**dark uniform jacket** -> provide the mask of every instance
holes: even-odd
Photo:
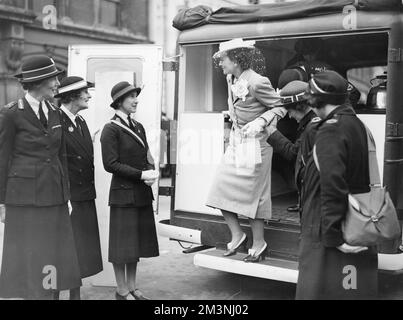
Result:
[[[71,119],[61,110],[60,111],[62,124],[65,137],[70,183],[71,201],[77,202],[94,200],[96,197],[96,193],[94,181],[94,152],[92,139],[86,122],[80,117],[81,119],[83,135],[81,135],[76,125],[72,123]]]
[[[313,119],[317,118],[316,114],[311,110],[301,121],[298,126],[297,131],[296,142],[294,143],[289,140],[278,130],[269,137],[268,142],[273,148],[275,152],[279,153],[283,158],[292,163],[295,163],[295,169],[297,186],[299,186],[298,178],[297,175],[300,171],[302,165],[300,149],[301,146],[302,136],[306,129]]]
[[[116,115],[111,122],[106,125],[101,135],[102,153],[104,166],[106,171],[113,174],[110,190],[109,206],[122,207],[141,207],[150,205],[153,200],[152,188],[148,186],[141,180],[142,172],[155,169],[155,165],[150,153],[149,147],[147,142],[145,129],[140,123],[136,122],[134,132],[130,129],[126,122]]]
[[[49,110],[48,117],[48,129],[44,127],[25,98],[10,104],[0,110],[0,203],[13,206],[55,206],[64,204],[70,199],[68,180],[67,166],[63,133],[59,113],[50,103],[45,102]]]
[[[300,270],[297,292],[297,299],[348,299],[375,298],[377,287],[377,253],[372,249],[360,254],[344,254],[336,248],[344,243],[342,232],[342,224],[347,211],[349,193],[356,194],[370,192],[367,134],[363,124],[349,105],[344,105],[339,107],[324,120],[316,125],[318,134],[307,137],[316,141],[308,141],[302,147],[302,152],[309,155],[305,170],[302,197],[303,206],[301,223]],[[346,266],[353,266],[357,269],[358,283],[358,290],[347,290],[343,287]],[[312,153],[304,147],[313,145],[316,152]],[[315,154],[320,171],[315,163]]]

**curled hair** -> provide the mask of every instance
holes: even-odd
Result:
[[[259,74],[264,75],[266,72],[266,62],[264,57],[262,53],[259,49],[255,48],[238,48],[229,50],[222,54],[221,54],[214,58],[215,66],[219,68],[219,64],[223,57],[227,56],[231,61],[238,64],[242,70],[252,69]]]
[[[65,105],[70,103],[77,99],[79,99],[81,95],[84,90],[80,89],[80,90],[73,91],[66,94],[60,97],[60,102]]]

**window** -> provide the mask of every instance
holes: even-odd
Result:
[[[111,27],[120,27],[120,0],[83,0],[79,1],[73,0],[64,0],[65,6],[65,15],[72,19],[72,21],[78,24],[84,25],[91,26],[101,25]]]
[[[91,26],[95,24],[96,20],[95,10],[96,6],[95,5],[96,1],[90,0],[83,0],[79,1],[73,0],[66,0],[65,4],[66,6],[66,15],[71,18],[74,22],[78,24],[87,25]]]
[[[99,23],[106,26],[115,27],[119,27],[120,21],[119,17],[120,13],[120,5],[119,1],[113,0],[100,0],[100,6]]]
[[[43,11],[43,8],[48,5],[55,5],[55,1],[53,0],[34,0],[36,1],[31,1],[32,5],[32,10],[37,14],[41,15]]]
[[[25,9],[27,8],[27,1],[25,0],[0,0],[0,5],[3,5]]]

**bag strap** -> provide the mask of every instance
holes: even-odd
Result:
[[[366,129],[368,144],[368,155],[369,165],[370,185],[373,186],[382,186],[382,184],[380,176],[380,172],[378,164],[377,156],[376,151],[376,144],[373,136],[371,132],[368,127],[364,124],[365,129]]]
[[[368,144],[368,157],[369,165],[370,187],[378,187],[382,186],[377,158],[376,149],[376,144],[372,134],[369,128],[363,123],[366,131]],[[315,143],[312,154],[315,164],[320,173],[320,168],[316,150],[316,145]]]

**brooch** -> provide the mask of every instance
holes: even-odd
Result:
[[[73,133],[74,131],[74,129],[71,125],[68,129],[70,133]]]

